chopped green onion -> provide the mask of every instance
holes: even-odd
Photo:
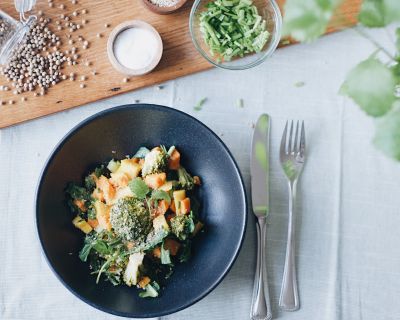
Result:
[[[218,60],[230,61],[233,57],[243,57],[245,54],[261,52],[265,46],[269,38],[269,33],[266,29],[266,22],[261,15],[258,14],[258,11],[252,0],[216,0],[209,2],[206,6],[207,10],[200,14],[200,29],[203,35],[204,40],[208,46],[211,54]]]

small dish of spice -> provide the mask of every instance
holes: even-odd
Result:
[[[161,59],[163,51],[163,46],[161,37],[155,28],[143,21],[137,20],[125,22],[117,26],[111,33],[108,40],[107,49],[109,60],[115,69],[125,75],[136,76],[146,74],[152,71],[158,64]]]
[[[187,1],[188,0],[143,0],[144,5],[151,11],[158,14],[169,14],[174,12],[180,9]]]

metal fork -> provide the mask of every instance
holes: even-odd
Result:
[[[280,147],[280,163],[288,181],[289,191],[289,211],[288,234],[283,278],[279,302],[279,307],[284,310],[289,311],[293,311],[298,310],[300,306],[298,293],[295,260],[295,233],[294,222],[295,216],[294,209],[295,205],[297,183],[305,161],[305,135],[304,120],[301,124],[301,130],[299,121],[297,121],[294,138],[293,137],[293,121],[291,121],[289,133],[289,137],[287,137],[288,129],[288,121],[286,124],[283,134]]]

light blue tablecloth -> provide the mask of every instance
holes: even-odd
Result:
[[[9,320],[33,319],[84,320],[116,318],[89,307],[67,291],[51,272],[41,254],[35,231],[33,202],[37,179],[45,160],[60,138],[71,128],[86,117],[109,107],[132,102],[136,99],[146,102],[169,105],[194,115],[214,130],[226,142],[239,164],[248,188],[249,185],[249,155],[252,126],[261,112],[268,112],[272,117],[272,146],[271,199],[272,207],[268,230],[268,268],[274,315],[277,319],[316,320],[400,320],[400,165],[384,157],[370,143],[375,129],[372,120],[364,115],[352,102],[338,95],[338,90],[348,70],[374,50],[369,43],[350,30],[342,33],[328,36],[311,45],[299,45],[279,50],[272,58],[261,66],[248,71],[236,72],[213,70],[166,83],[163,90],[150,88],[99,102],[0,131],[0,256],[3,261],[0,268],[0,319]],[[284,122],[290,118],[306,120],[309,156],[300,185],[296,229],[298,273],[301,303],[300,311],[293,313],[279,312],[277,308],[284,258],[287,221],[287,188],[277,160],[278,145]],[[246,238],[240,255],[232,270],[218,288],[203,300],[188,309],[164,318],[178,320],[221,319],[248,320],[255,262],[255,241],[254,222],[250,216]],[[371,34],[389,46],[391,41],[385,31],[375,31]],[[192,107],[203,97],[209,98],[202,111],[196,113]],[[244,108],[237,108],[238,98],[244,99]],[[304,82],[304,87],[295,86],[299,82]]]

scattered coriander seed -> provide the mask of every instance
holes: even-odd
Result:
[[[14,104],[14,100],[10,100],[8,101],[9,105],[10,105]]]
[[[124,77],[122,81],[125,83],[126,83],[130,80],[129,79],[125,77],[125,79]]]
[[[65,15],[63,14],[61,14],[60,17],[60,19],[65,19]]]
[[[80,12],[83,14],[85,14],[89,12],[85,9],[84,9]]]
[[[64,19],[64,20],[68,22],[70,19],[67,15]]]
[[[63,79],[61,80],[66,80],[67,79],[67,75],[63,74],[61,78]]]
[[[89,44],[89,43],[86,39],[83,43],[83,45],[88,46]]]
[[[57,29],[59,31],[61,31],[62,30],[62,26],[58,26]]]
[[[105,26],[105,28],[109,28],[110,26],[111,25],[107,23],[103,26]]]
[[[84,45],[81,47],[85,50],[89,47]]]
[[[65,9],[65,5],[64,4],[60,4],[59,8],[61,9]]]
[[[78,17],[78,12],[76,11],[75,11],[71,14],[76,17],[77,15]]]
[[[85,64],[85,66],[89,67],[91,64],[89,61],[86,61]]]
[[[72,45],[73,43],[74,45],[74,40],[72,39],[71,38],[68,42],[68,44]]]
[[[87,20],[84,19],[80,22],[82,22],[82,25],[86,25],[87,24]]]
[[[73,57],[76,61],[79,57],[79,54],[74,54]]]
[[[26,98],[25,97],[21,97],[21,101],[24,102],[26,101]]]
[[[74,29],[72,28],[69,29],[70,32],[74,32]]]
[[[17,89],[16,91],[15,89],[13,92],[14,95],[17,95],[18,93]]]
[[[38,14],[39,17],[43,15],[43,11],[41,9],[40,11],[39,9]]]
[[[80,81],[85,81],[87,79],[86,76],[82,75],[80,79],[82,80]]]
[[[80,29],[81,27],[80,23],[79,25],[78,23],[76,26],[76,29]]]
[[[96,70],[94,70],[91,72],[93,76],[97,75],[98,74]]]
[[[34,92],[33,96],[34,94],[34,97],[37,97],[38,96],[37,92]]]
[[[136,103],[140,103],[140,100],[139,99],[135,99],[134,102],[134,103],[138,104]]]
[[[165,87],[162,85],[157,85],[156,89],[157,87],[157,90],[161,90]]]
[[[0,105],[4,105],[6,103],[4,101],[0,100]]]
[[[54,6],[52,2],[48,3],[48,6],[51,8]]]
[[[87,86],[83,83],[81,83],[80,85],[80,89],[81,87],[82,89],[86,87]]]
[[[71,3],[75,5],[76,3],[77,5],[77,1],[76,0],[72,0]]]
[[[101,38],[102,36],[102,34],[101,33],[97,33],[96,36],[97,38]]]

